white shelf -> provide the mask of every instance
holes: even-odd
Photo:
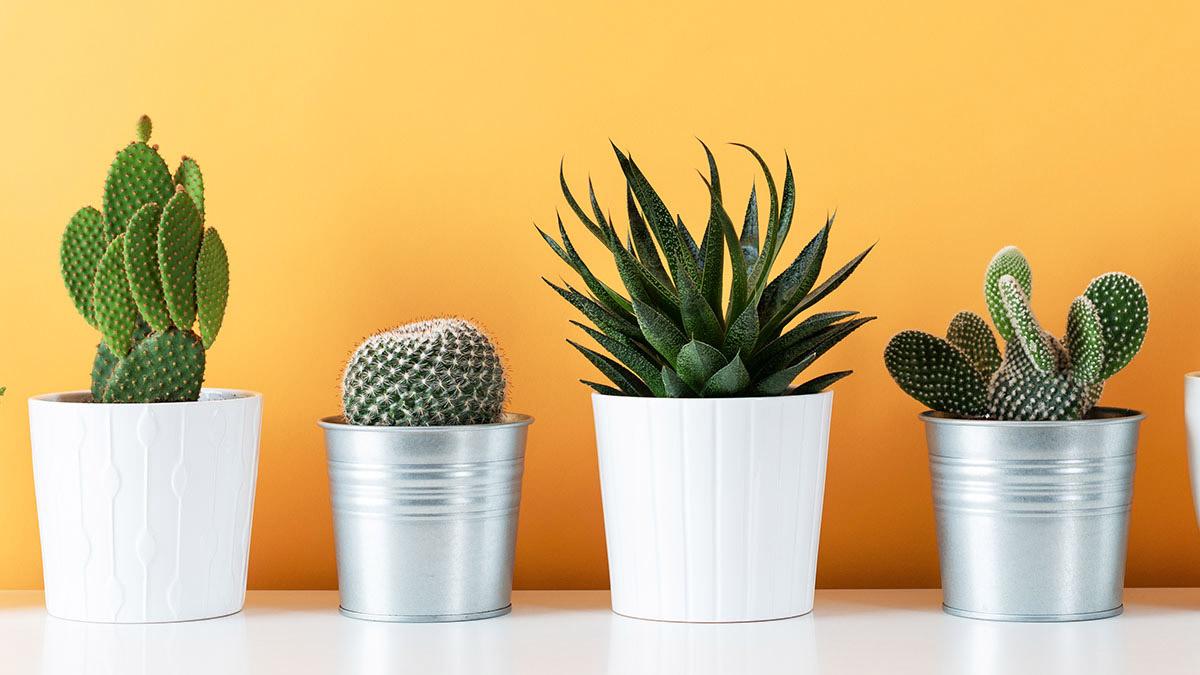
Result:
[[[956,618],[941,613],[937,590],[819,591],[814,613],[798,619],[751,624],[695,625],[648,622],[616,616],[609,611],[606,591],[518,591],[511,616],[476,622],[433,625],[385,624],[351,620],[336,613],[336,593],[319,591],[251,591],[243,614],[195,623],[117,626],[68,622],[45,616],[38,592],[0,592],[0,672],[79,675],[268,674],[344,673],[374,675],[469,673],[584,675],[595,674],[692,673],[734,674],[809,673],[958,675],[1154,673],[1200,673],[1200,589],[1133,589],[1126,592],[1126,614],[1115,619],[1069,624],[1004,624]]]

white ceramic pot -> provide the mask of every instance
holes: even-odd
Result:
[[[1189,470],[1192,490],[1193,502],[1198,522],[1200,522],[1200,371],[1185,374],[1185,415],[1188,443]]]
[[[696,622],[731,622],[779,619],[805,614],[812,611],[832,400],[831,391],[815,395],[724,399],[672,399],[593,395],[613,607],[618,614],[645,619]]]
[[[141,404],[93,404],[85,391],[36,396],[28,401],[47,611],[55,617],[87,621],[133,623],[195,620],[237,613],[243,606],[257,467],[262,398],[258,393],[206,388],[198,402]]]

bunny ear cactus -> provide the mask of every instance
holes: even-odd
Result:
[[[919,331],[904,331],[892,338],[884,353],[885,365],[902,390],[933,410],[970,418],[1009,420],[1076,420],[1087,416],[1100,397],[1105,381],[1130,362],[1142,345],[1148,325],[1148,304],[1142,287],[1134,278],[1122,273],[1109,273],[1096,278],[1069,308],[1066,334],[1061,341],[1043,329],[1029,307],[1033,278],[1025,257],[1015,247],[1005,247],[992,260],[985,275],[984,296],[996,330],[1007,343],[1002,359],[993,333],[981,316],[963,311],[953,318],[945,339]]]
[[[103,213],[90,206],[79,210],[69,222],[61,242],[60,257],[63,280],[79,313],[103,335],[92,368],[93,399],[99,403],[197,401],[203,380],[206,355],[220,329],[228,297],[229,274],[227,255],[216,229],[204,225],[203,179],[197,162],[185,157],[174,176],[149,140],[153,126],[146,115],[138,120],[135,140],[116,154],[104,184]],[[199,317],[199,334],[192,331]]]
[[[560,185],[568,206],[590,234],[600,241],[612,256],[625,291],[617,290],[600,280],[580,256],[560,218],[557,239],[539,228],[539,233],[553,252],[578,274],[585,289],[545,282],[593,324],[576,323],[603,351],[568,341],[612,383],[583,382],[600,394],[665,397],[736,397],[818,393],[851,372],[832,372],[792,385],[799,375],[824,353],[874,317],[859,317],[855,311],[819,312],[793,324],[801,314],[838,288],[856,269],[871,249],[862,252],[818,284],[832,225],[832,216],[780,275],[769,277],[791,227],[795,205],[795,181],[789,160],[781,190],[763,158],[753,149],[742,145],[760,168],[766,188],[765,222],[760,222],[760,192],[752,187],[740,232],[724,206],[721,180],[713,154],[704,146],[708,167],[709,218],[698,243],[678,216],[674,216],[632,157],[614,146],[614,152],[625,178],[629,230],[624,238],[602,210],[589,181],[587,210],[574,198],[560,166]],[[724,294],[725,255],[730,265],[729,294]]]

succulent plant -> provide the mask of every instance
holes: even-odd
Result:
[[[673,215],[634,160],[614,145],[613,149],[625,178],[629,231],[623,242],[612,220],[603,213],[589,180],[590,215],[572,195],[560,166],[560,186],[570,208],[591,234],[601,241],[612,255],[626,293],[601,282],[579,255],[559,217],[559,240],[537,229],[550,248],[580,276],[587,290],[545,281],[594,325],[573,322],[608,353],[568,341],[612,383],[582,382],[601,394],[666,397],[736,397],[818,393],[852,371],[831,372],[792,386],[799,374],[839,341],[875,317],[857,317],[853,310],[815,313],[792,326],[794,320],[841,285],[869,253],[869,247],[817,285],[833,222],[832,216],[784,271],[772,279],[770,274],[791,228],[795,205],[795,183],[789,159],[781,194],[764,159],[753,149],[743,145],[761,168],[769,197],[764,234],[761,238],[757,189],[752,187],[740,233],[723,206],[722,186],[715,159],[707,146],[709,218],[699,244],[678,215]],[[726,251],[730,265],[730,292],[725,296],[723,280]]]
[[[357,348],[347,364],[343,379],[343,406],[346,422],[356,425],[392,426],[452,426],[493,423],[500,419],[506,394],[506,379],[504,367],[493,343],[483,331],[468,321],[457,318],[439,318],[405,325],[370,336]]]
[[[919,331],[903,331],[892,338],[883,355],[889,372],[903,390],[931,409],[964,417],[1006,420],[1076,420],[1085,417],[1100,398],[1105,381],[1129,363],[1142,346],[1148,323],[1148,303],[1140,283],[1131,276],[1117,272],[1097,276],[1070,306],[1065,337],[1061,341],[1042,329],[1030,308],[1032,276],[1027,260],[1019,250],[1010,246],[998,252],[987,268],[984,284],[985,301],[997,332],[1006,342],[1003,358],[991,329],[980,315],[965,310],[952,319],[945,339]]]
[[[204,376],[207,349],[211,347],[220,329],[227,302],[229,282],[227,253],[217,230],[205,226],[203,177],[195,160],[184,156],[173,175],[155,147],[148,144],[152,129],[150,119],[144,115],[137,122],[137,139],[117,153],[104,184],[103,212],[89,206],[81,209],[69,221],[61,242],[61,271],[68,291],[79,313],[103,335],[93,362],[91,389],[94,401],[108,403],[186,401],[198,400]],[[198,334],[192,331],[198,319]]]

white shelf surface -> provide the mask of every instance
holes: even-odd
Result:
[[[287,674],[336,673],[375,675],[417,674],[632,675],[655,673],[771,674],[790,673],[965,675],[1150,673],[1157,675],[1200,672],[1200,589],[1127,589],[1125,614],[1114,619],[1068,624],[1006,624],[950,617],[941,612],[938,590],[818,590],[815,612],[802,618],[750,624],[696,625],[649,622],[613,615],[604,591],[526,591],[516,593],[511,616],[467,623],[427,625],[371,623],[339,616],[336,593],[323,591],[250,591],[245,611],[231,617],[182,624],[112,625],[74,623],[46,616],[40,592],[0,591],[0,673],[55,675]]]

